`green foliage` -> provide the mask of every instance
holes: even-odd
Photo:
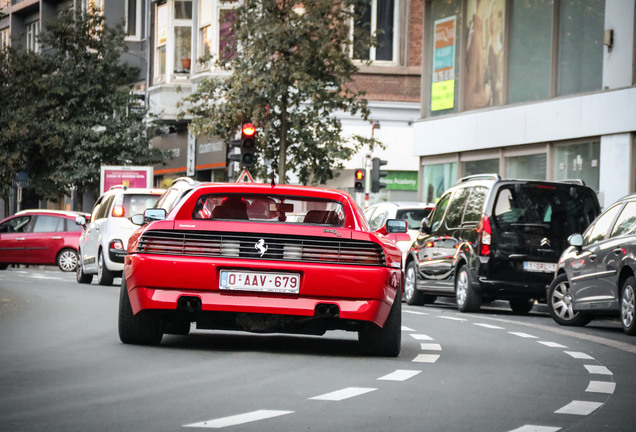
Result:
[[[224,137],[228,141],[233,138],[242,123],[250,121],[257,126],[259,142],[259,175],[263,178],[269,177],[265,161],[271,162],[271,169],[278,171],[280,182],[286,182],[287,172],[295,172],[303,183],[323,183],[334,177],[335,172],[365,143],[356,137],[343,138],[341,121],[334,116],[337,111],[358,115],[367,121],[369,112],[363,92],[352,91],[349,85],[357,68],[350,58],[351,43],[351,24],[361,11],[359,7],[354,9],[355,0],[317,0],[302,3],[304,9],[300,11],[295,9],[301,3],[291,0],[245,0],[235,11],[235,20],[232,28],[236,43],[218,59],[216,66],[231,72],[225,77],[210,78],[199,82],[195,91],[182,102],[182,116],[192,117],[191,129],[193,133]],[[356,44],[371,45],[374,39],[368,34],[356,34]],[[238,54],[232,51],[233,46],[238,46]]]
[[[155,128],[146,122],[146,110],[135,109],[131,86],[137,79],[138,70],[119,61],[125,50],[123,27],[107,27],[101,16],[93,14],[74,15],[72,11],[66,11],[49,23],[40,36],[41,46],[46,47],[41,54],[15,50],[5,50],[0,64],[2,100],[8,102],[0,107],[0,129],[8,128],[12,133],[0,137],[2,185],[6,189],[5,177],[12,178],[18,170],[27,168],[29,173],[29,186],[38,196],[56,201],[74,185],[80,191],[97,189],[101,165],[148,165],[163,161],[167,156],[158,150],[150,148],[149,140],[155,135]]]

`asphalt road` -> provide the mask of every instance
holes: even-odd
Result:
[[[165,336],[160,347],[144,347],[120,344],[117,333],[118,286],[78,285],[72,275],[49,269],[10,269],[0,272],[0,431],[178,431],[216,429],[235,431],[482,431],[494,432],[627,431],[636,430],[636,339],[623,335],[617,322],[595,322],[584,328],[561,328],[539,309],[526,317],[515,316],[504,308],[494,307],[475,314],[462,314],[445,304],[422,307],[404,306],[402,352],[398,358],[365,357],[354,333],[330,332],[321,337],[249,334],[234,332],[193,331],[190,336]]]

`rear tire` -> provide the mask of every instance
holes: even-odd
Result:
[[[366,328],[358,332],[359,341],[370,355],[392,357],[396,357],[400,354],[401,346],[401,288],[400,286],[394,300],[391,310],[383,327],[379,327],[372,323]]]
[[[122,278],[120,294],[118,324],[119,335],[121,342],[127,344],[150,345],[159,345],[163,337],[162,324],[160,320],[149,311],[142,311],[136,315],[133,314],[125,278]]]
[[[57,257],[56,262],[60,270],[64,272],[72,272],[76,270],[78,263],[78,252],[71,248],[66,248],[59,252]]]
[[[97,280],[100,285],[113,285],[114,275],[106,266],[104,258],[103,251],[100,250],[98,257],[98,267]]]
[[[458,271],[455,283],[456,295],[456,301],[459,312],[475,312],[480,310],[482,299],[475,291],[471,281],[468,268],[466,264],[462,264]]]
[[[555,278],[550,285],[547,292],[547,307],[550,315],[554,321],[563,326],[584,326],[591,321],[590,317],[579,312],[575,312],[572,307],[572,299],[570,295],[570,284],[566,274],[562,273]]]
[[[631,276],[624,283],[621,290],[621,321],[624,332],[629,335],[636,335],[636,318],[635,314],[636,304],[636,277]]]

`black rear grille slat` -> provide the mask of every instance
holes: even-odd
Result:
[[[291,237],[266,234],[261,236],[252,234],[242,235],[236,233],[152,230],[144,233],[138,241],[137,253],[148,253],[193,256],[212,256],[217,257],[307,262],[382,266],[386,264],[384,254],[380,246],[372,242],[337,239],[328,239],[313,237]],[[263,247],[258,247],[261,238],[264,242]],[[268,247],[265,253],[261,253],[264,247]]]

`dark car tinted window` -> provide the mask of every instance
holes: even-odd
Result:
[[[446,220],[446,227],[451,228],[460,227],[462,219],[467,200],[470,195],[471,188],[464,188],[456,191],[449,206],[447,213]]]
[[[59,232],[64,231],[65,226],[64,219],[59,217],[53,216],[37,216],[34,225],[33,232]]]
[[[603,213],[589,230],[584,234],[584,245],[588,245],[603,240],[611,227],[613,222],[621,207],[621,205],[615,205]]]
[[[467,204],[465,214],[463,220],[463,224],[472,223],[478,223],[481,219],[483,212],[483,208],[488,189],[484,187],[477,187],[473,188]]]
[[[547,185],[528,183],[507,185],[499,189],[494,207],[494,214],[496,223],[502,230],[521,231],[536,228],[549,230],[552,234],[561,238],[576,232],[583,232],[597,215],[598,207],[596,198],[590,189],[564,185]]]
[[[420,225],[422,220],[430,214],[430,209],[423,208],[421,209],[406,209],[398,210],[396,214],[396,219],[402,219],[406,220],[408,224],[408,228],[413,229],[417,229]]]
[[[451,195],[450,193],[442,197],[436,205],[434,210],[430,218],[430,226],[432,231],[435,232],[440,226],[450,199]]]
[[[621,212],[615,224],[610,237],[615,237],[624,235],[633,234],[636,230],[636,202],[632,201],[627,203]]]

